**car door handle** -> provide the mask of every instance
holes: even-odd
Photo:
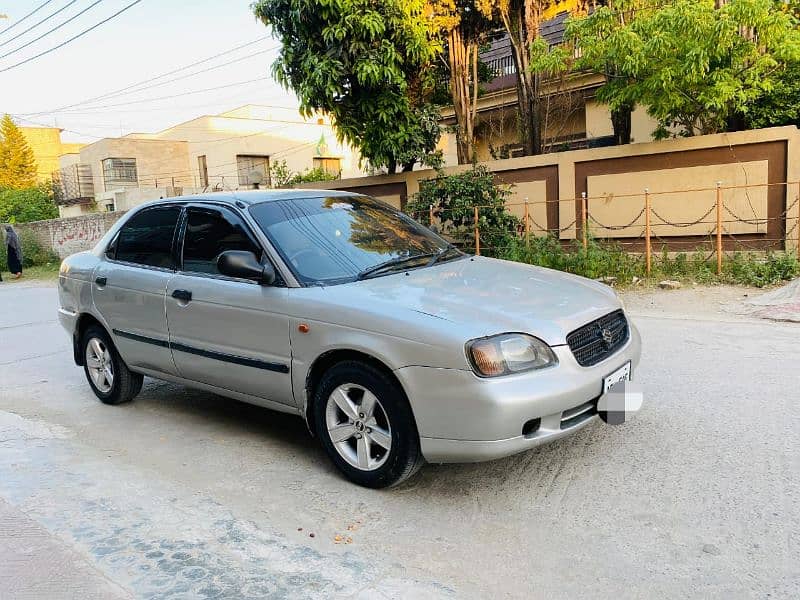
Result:
[[[192,292],[187,290],[181,290],[180,289],[172,291],[172,297],[180,301],[189,303],[192,299]]]
[[[107,278],[103,276],[98,276],[100,277],[96,277],[95,282],[98,286],[106,286],[107,284]]]

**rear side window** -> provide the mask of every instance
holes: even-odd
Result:
[[[116,260],[161,268],[174,268],[172,257],[172,244],[175,231],[180,214],[181,208],[177,207],[152,208],[142,211],[133,217],[121,228],[116,243]]]
[[[252,252],[258,260],[262,259],[261,250],[251,237],[242,219],[229,211],[223,210],[191,208],[187,211],[186,228],[183,249],[183,271],[218,275],[217,259],[222,252],[230,250],[243,250]]]

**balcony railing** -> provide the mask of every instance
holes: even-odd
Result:
[[[489,48],[481,54],[480,58],[488,67],[494,78],[485,86],[488,92],[511,88],[516,85],[516,66],[513,60],[511,44],[507,34],[503,33],[492,41]],[[541,24],[541,37],[552,47],[564,43],[564,32],[568,13],[564,11]]]
[[[78,204],[92,202],[95,196],[91,166],[84,164],[74,164],[54,172],[53,177],[55,198],[56,204],[63,205]]]
[[[493,57],[486,60],[485,63],[489,69],[494,79],[507,76],[512,76],[516,74],[516,67],[514,63],[512,55],[508,54],[509,55]]]

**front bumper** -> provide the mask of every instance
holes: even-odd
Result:
[[[553,347],[560,363],[554,368],[492,379],[477,377],[472,371],[411,366],[399,369],[395,372],[407,392],[418,427],[423,455],[430,462],[477,462],[504,457],[570,435],[596,419],[596,402],[602,393],[602,383],[604,378],[631,360],[634,376],[641,350],[639,330],[630,322],[630,337],[625,346],[612,356],[592,367],[580,367],[567,346]]]

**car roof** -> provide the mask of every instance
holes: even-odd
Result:
[[[252,205],[270,201],[285,200],[304,198],[333,197],[357,195],[353,192],[342,190],[300,189],[272,189],[264,190],[228,191],[179,196],[167,198],[150,202],[147,206],[176,203],[197,202],[209,201],[217,203],[227,204],[232,206],[241,204]]]

